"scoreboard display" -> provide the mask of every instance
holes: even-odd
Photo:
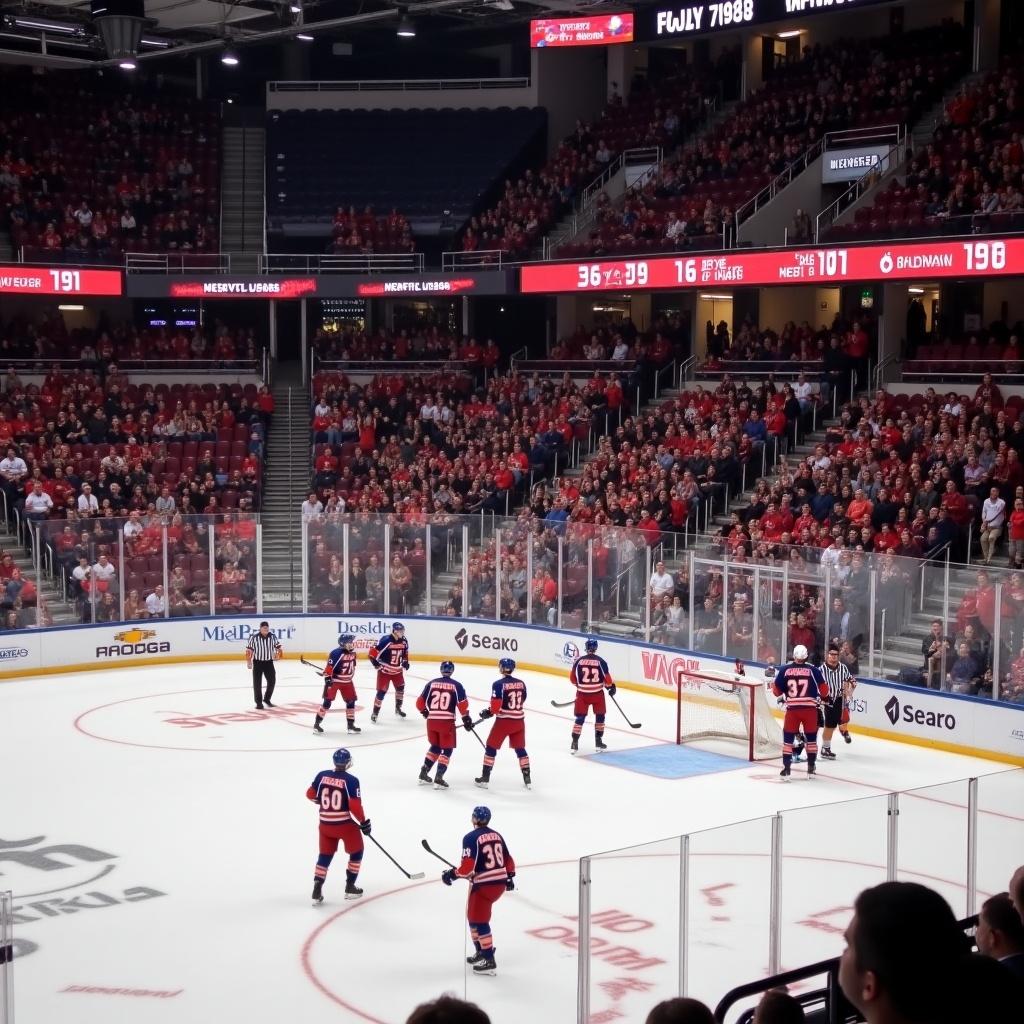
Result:
[[[664,3],[642,9],[637,14],[637,39],[654,41],[661,39],[697,36],[720,31],[730,31],[775,22],[783,23],[816,14],[837,13],[864,8],[886,2],[888,0],[705,0],[701,2]]]
[[[63,297],[74,296],[121,296],[124,292],[121,272],[116,270],[80,269],[70,269],[14,265],[0,267],[0,294],[13,294]]]

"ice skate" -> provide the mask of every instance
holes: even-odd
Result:
[[[595,748],[599,751],[607,749],[607,744],[603,741],[603,737],[600,735],[595,736]]]
[[[363,889],[358,887],[353,883],[346,883],[345,892],[345,900],[354,900],[360,898],[363,894]]]
[[[485,957],[475,964],[474,963],[473,970],[475,974],[493,976],[496,974],[496,964],[493,957]]]
[[[816,765],[809,762],[807,766],[807,773],[808,777],[816,776]]]
[[[361,727],[356,726],[354,722],[347,722],[347,730],[349,733],[356,734],[361,733]]]
[[[440,789],[446,789],[450,788],[448,782],[443,778],[436,778],[434,782],[434,786],[435,790]]]
[[[476,950],[472,956],[466,958],[466,964],[475,965],[487,959],[486,954],[481,950]]]
[[[407,717],[407,715],[402,709],[402,704],[395,704],[395,715],[403,719]]]
[[[791,775],[791,769],[789,765],[784,766],[780,772],[780,777],[788,781]]]
[[[420,784],[429,785],[433,782],[428,769],[424,767],[420,770],[418,778]]]
[[[322,892],[323,884],[323,879],[315,879],[312,894],[312,900],[315,906],[323,903],[323,896]]]
[[[573,735],[572,739],[570,751],[573,754],[577,754],[579,749],[578,744],[578,736]]]
[[[317,719],[314,724],[313,731],[316,734],[323,734],[324,730],[319,719]]]
[[[836,754],[832,752],[831,748],[823,748],[821,752],[822,757],[828,760],[836,760],[837,758]]]
[[[531,774],[530,769],[524,769],[522,773],[524,786],[527,790],[531,790],[532,788]]]

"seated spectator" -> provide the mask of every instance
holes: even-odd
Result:
[[[1024,922],[1014,906],[1008,893],[1001,893],[988,898],[982,905],[975,936],[979,952],[997,961],[1018,978],[1024,981]]]
[[[803,1008],[798,1000],[781,989],[773,989],[765,992],[754,1011],[753,1024],[805,1024],[806,1018]]]
[[[443,995],[437,999],[420,1005],[414,1009],[407,1019],[406,1024],[490,1024],[490,1017],[475,1004],[467,1002],[448,995]]]
[[[976,695],[981,684],[981,677],[983,669],[976,656],[972,654],[966,642],[961,642],[957,649],[957,655],[948,672],[946,689],[950,692],[962,694]]]
[[[966,959],[968,944],[948,904],[935,892],[915,883],[887,882],[863,891],[855,900],[854,915],[845,931],[846,947],[841,958],[839,978],[840,988],[868,1024],[908,1024],[943,1020]]]
[[[166,606],[163,584],[157,584],[152,592],[145,598],[145,607],[150,617],[156,618],[160,618],[164,617]]]
[[[681,997],[677,997],[660,1002],[651,1009],[646,1018],[645,1024],[715,1024],[715,1018],[709,1009],[702,1003],[694,999]]]

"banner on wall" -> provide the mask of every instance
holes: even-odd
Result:
[[[255,616],[150,620],[128,624],[83,626],[13,633],[0,638],[0,679],[53,670],[103,669],[125,665],[211,659],[236,660],[244,671],[245,645],[264,617],[289,656],[304,655],[315,663],[335,646],[339,633],[353,633],[358,651],[366,652],[374,640],[390,629],[392,618],[376,615]],[[892,739],[986,752],[1024,761],[1024,708],[882,682],[863,681],[854,692],[851,708],[853,722]],[[513,657],[522,667],[565,677],[564,692],[550,694],[567,700],[573,694],[566,674],[582,651],[583,637],[575,633],[479,620],[409,617],[406,621],[412,659],[450,660],[495,666],[502,657]],[[601,636],[600,649],[617,683],[673,695],[679,671],[732,676],[732,660]],[[748,665],[747,677],[758,678],[760,670]]]
[[[633,41],[634,16],[631,12],[618,14],[571,18],[534,19],[530,24],[530,48],[551,48],[619,44]]]

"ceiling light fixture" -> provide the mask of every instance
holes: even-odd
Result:
[[[314,36],[308,33],[299,33],[296,35],[296,39],[306,42],[310,42],[314,41]]]
[[[704,293],[699,295],[699,298],[703,300],[718,301],[726,301],[731,300],[734,296],[727,294],[720,294]]]
[[[298,0],[293,0],[289,5],[289,11],[293,14],[297,14],[302,13],[303,9],[301,2],[298,2]]]
[[[412,38],[416,36],[416,28],[414,22],[409,18],[406,10],[402,9],[401,17],[396,30],[396,34],[402,38]]]
[[[78,304],[58,304],[58,310],[62,312],[80,312],[85,310],[84,305]]]
[[[777,34],[779,39],[786,39],[800,36],[804,30],[789,30],[784,32],[780,32]]]
[[[44,32],[74,35],[84,35],[84,28],[76,24],[46,21],[24,17],[12,16],[4,19],[10,24],[19,28],[33,29]]]
[[[121,60],[118,65],[120,69],[128,71],[133,71],[137,69],[137,63],[135,59],[130,57],[128,57]]]
[[[240,60],[236,53],[232,49],[228,48],[221,54],[221,63],[232,68],[240,64]]]

